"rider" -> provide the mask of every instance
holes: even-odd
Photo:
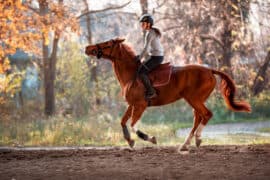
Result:
[[[144,46],[142,51],[141,54],[136,57],[137,61],[139,61],[143,58],[145,59],[144,60],[139,68],[138,73],[139,77],[143,83],[146,89],[146,96],[145,94],[146,99],[150,99],[156,97],[157,95],[155,90],[152,86],[150,81],[148,77],[148,73],[155,69],[158,65],[162,63],[164,57],[164,53],[162,44],[160,42],[161,33],[159,29],[155,27],[153,27],[154,22],[153,17],[149,14],[146,14],[142,15],[139,21],[140,21],[142,30],[146,32],[144,42]]]

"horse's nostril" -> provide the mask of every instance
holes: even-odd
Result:
[[[89,55],[88,54],[88,50],[86,46],[85,50],[85,54]]]

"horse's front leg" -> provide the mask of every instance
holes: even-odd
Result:
[[[154,136],[150,137],[148,135],[141,131],[136,128],[135,126],[138,120],[139,120],[147,106],[148,105],[142,105],[138,106],[134,106],[134,109],[133,110],[131,120],[132,118],[131,125],[132,129],[134,133],[136,133],[138,137],[145,141],[148,141],[154,144],[157,144],[156,138]]]
[[[131,106],[129,106],[124,115],[122,118],[121,123],[123,133],[124,137],[127,141],[130,147],[132,148],[134,146],[135,142],[136,141],[132,140],[130,134],[126,125],[126,123],[131,116],[133,107]]]

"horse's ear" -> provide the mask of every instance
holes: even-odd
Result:
[[[115,38],[114,41],[118,43],[123,43],[121,42],[125,41],[125,38],[123,38],[117,37],[119,38]]]

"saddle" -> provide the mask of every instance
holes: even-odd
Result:
[[[172,71],[172,65],[171,67],[170,63],[163,63],[165,64],[161,64],[155,69],[148,74],[148,76],[151,82],[153,87],[156,87],[163,86],[169,83],[171,77]]]

